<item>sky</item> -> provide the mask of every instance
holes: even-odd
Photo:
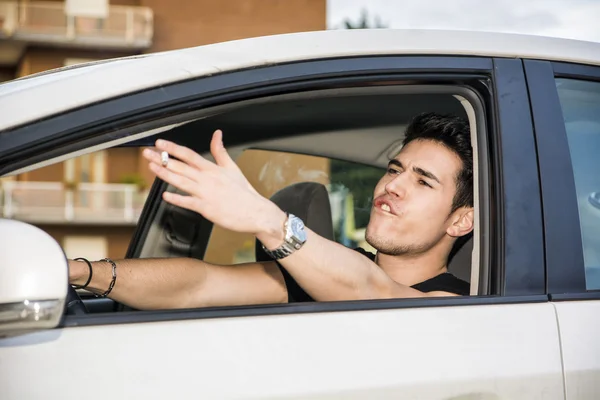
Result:
[[[600,42],[600,0],[387,0],[327,0],[327,24],[329,29],[339,28],[346,18],[355,21],[359,21],[363,8],[367,11],[371,22],[376,15],[386,27],[394,28],[451,29],[519,33],[576,39]]]

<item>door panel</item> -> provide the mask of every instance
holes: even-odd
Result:
[[[563,384],[557,327],[554,309],[550,303],[525,304],[441,307],[228,318],[67,328],[0,340],[2,359],[12,362],[0,362],[0,386],[4,392],[3,399],[73,398],[104,399],[111,392],[121,398],[291,398],[314,399],[341,398],[370,399],[379,398],[476,399],[563,399]]]
[[[535,125],[543,201],[547,278],[547,290],[556,308],[560,333],[565,382],[565,391],[567,400],[598,399],[600,391],[600,323],[598,316],[600,309],[600,295],[594,291],[600,287],[600,242],[598,234],[600,230],[600,213],[594,202],[596,192],[600,189],[598,175],[598,152],[600,148],[600,127],[598,113],[600,109],[600,68],[569,63],[553,63],[542,61],[526,60],[525,65],[530,96]]]
[[[598,399],[600,392],[600,320],[598,316],[600,312],[600,300],[590,300],[588,301],[568,301],[555,303],[560,329],[563,359],[565,372],[566,400],[587,400]]]

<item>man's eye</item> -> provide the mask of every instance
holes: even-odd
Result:
[[[425,181],[421,179],[419,181],[420,186],[421,185],[426,186],[431,188],[432,186],[430,185]]]
[[[399,173],[399,171],[393,168],[388,168],[387,171],[387,173],[391,174],[395,174]]]

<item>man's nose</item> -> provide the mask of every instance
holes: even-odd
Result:
[[[402,198],[406,197],[406,174],[398,174],[391,180],[385,185],[386,192],[397,197]]]

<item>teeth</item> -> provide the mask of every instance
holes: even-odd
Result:
[[[390,212],[391,210],[389,206],[390,205],[384,204],[382,204],[381,208],[383,211]]]

